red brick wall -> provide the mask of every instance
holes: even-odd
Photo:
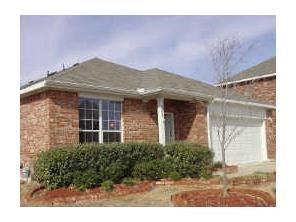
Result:
[[[259,80],[252,82],[248,81],[248,82],[239,83],[234,85],[230,85],[230,89],[231,88],[244,95],[249,96],[252,98],[271,103],[272,104],[276,105],[276,79],[277,78],[273,77],[271,78],[267,78]],[[266,129],[266,136],[267,144],[268,158],[273,159],[276,157],[275,151],[276,149],[276,114],[275,110],[270,110],[267,112]]]
[[[276,157],[276,114],[275,110],[269,110],[267,113],[266,128],[266,132],[267,148],[268,158],[271,159],[275,159]]]
[[[208,142],[206,111],[206,104],[202,103],[195,103],[172,100],[164,100],[164,108],[165,112],[170,112],[174,113],[175,135],[175,139],[193,142],[207,146]],[[157,106],[156,100],[151,100],[147,102],[143,102],[142,100],[134,99],[125,99],[123,103],[123,108],[124,140],[125,142],[136,141],[143,141],[158,142]]]
[[[148,102],[143,102],[142,100],[134,99],[124,99],[122,106],[123,130],[124,142],[139,141],[158,142],[158,131],[156,111],[156,100],[151,100]]]
[[[252,82],[248,81],[249,82],[236,83],[238,84],[230,85],[229,87],[244,95],[249,96],[252,98],[267,102],[268,102],[275,105],[276,103],[276,79],[277,78],[273,77],[272,78],[268,78],[262,79]]]
[[[79,124],[78,101],[78,97],[77,93],[71,92],[52,91],[48,91],[47,95],[49,99],[49,109],[50,117],[49,115],[50,139],[50,147],[64,146],[77,143],[79,142]]]
[[[77,93],[56,91],[46,91],[21,99],[20,104],[20,132],[21,154],[21,160],[25,162],[29,162],[41,151],[52,147],[71,144],[79,142],[79,136],[78,132],[79,128],[78,117],[78,111],[77,107],[78,103]]]
[[[44,149],[48,148],[50,143],[49,136],[49,111],[48,107],[49,99],[46,93],[45,92],[27,97],[20,100],[20,146],[21,144],[20,150],[21,160],[25,162],[29,162],[29,160],[35,157],[36,153]]]

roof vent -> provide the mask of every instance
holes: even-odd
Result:
[[[49,76],[53,75],[57,73],[57,71],[53,71],[55,72],[47,73],[47,76]]]
[[[137,92],[140,93],[144,93],[145,91],[145,89],[143,88],[137,88]]]
[[[80,65],[78,64],[80,63],[77,63],[73,64],[73,67]]]

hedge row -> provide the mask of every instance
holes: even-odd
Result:
[[[48,188],[51,189],[73,185],[81,189],[91,188],[100,185],[103,181],[110,180],[116,183],[120,183],[124,178],[131,177],[135,177],[141,179],[155,179],[166,178],[172,172],[177,172],[183,177],[209,177],[211,174],[211,170],[213,156],[212,152],[208,149],[195,144],[183,143],[177,143],[168,145],[164,147],[162,145],[151,143],[124,143],[122,144],[81,144],[70,147],[49,149],[39,155],[35,165],[34,179]]]

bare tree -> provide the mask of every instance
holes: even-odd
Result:
[[[232,127],[228,127],[229,123],[227,106],[227,102],[230,94],[229,86],[230,78],[234,73],[237,69],[239,64],[241,64],[246,54],[251,48],[251,46],[246,49],[243,49],[240,42],[236,36],[227,37],[216,42],[211,48],[210,52],[212,63],[213,68],[216,76],[216,80],[220,85],[221,89],[220,91],[221,107],[219,111],[219,116],[216,117],[219,119],[219,124],[218,128],[216,132],[218,135],[221,151],[222,164],[223,176],[223,197],[227,196],[227,188],[226,159],[226,150],[229,144],[241,133],[241,129],[236,126]]]

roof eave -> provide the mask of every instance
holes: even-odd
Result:
[[[231,81],[224,83],[219,83],[213,85],[215,86],[223,86],[227,84],[227,85],[231,85],[232,84],[244,82],[257,80],[261,79],[268,78],[276,76],[276,73],[270,73],[272,74],[267,74],[263,75],[250,78],[241,79],[239,80]]]

